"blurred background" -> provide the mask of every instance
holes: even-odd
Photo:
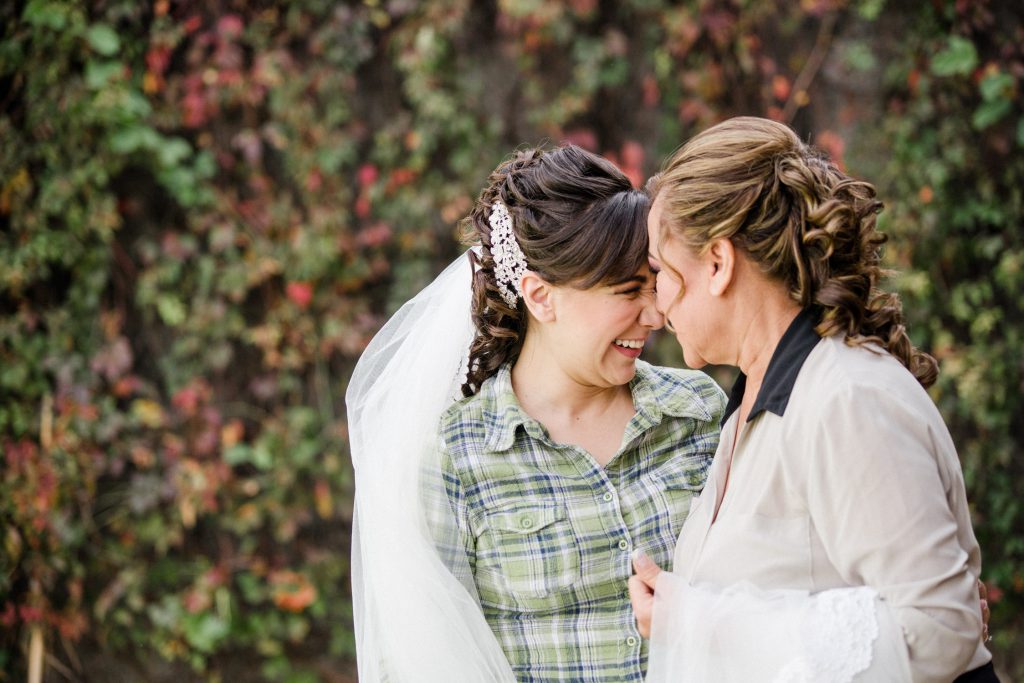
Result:
[[[291,0],[90,0],[7,0],[0,13],[0,682],[24,680],[39,662],[46,681],[354,681],[348,549],[353,490],[346,438],[344,388],[358,354],[385,318],[459,253],[458,226],[494,167],[518,146],[571,141],[614,159],[639,186],[686,137],[730,115],[753,114],[784,120],[855,174],[874,182],[887,206],[880,225],[891,236],[884,255],[903,298],[912,338],[941,361],[941,377],[932,394],[950,426],[962,459],[992,607],[993,650],[1004,681],[1024,680],[1024,461],[1024,211],[1024,5],[1013,0],[568,0]],[[663,337],[648,360],[682,363],[673,341]]]

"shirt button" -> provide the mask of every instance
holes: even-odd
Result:
[[[606,502],[610,502],[613,498],[613,494],[610,492],[605,492],[603,496],[603,500]]]
[[[528,528],[532,527],[533,523],[533,519],[527,517],[522,518],[520,523],[522,528]]]
[[[631,647],[631,648],[636,646],[639,640],[635,637],[631,636],[627,638],[626,642],[627,646]]]
[[[629,545],[627,541],[625,540],[621,540],[618,542],[618,546],[620,550],[624,550],[628,549]]]

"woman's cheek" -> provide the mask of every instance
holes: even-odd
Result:
[[[656,294],[656,307],[660,313],[667,315],[678,290],[678,286],[662,273],[658,273],[656,284],[657,289]]]

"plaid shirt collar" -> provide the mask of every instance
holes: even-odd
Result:
[[[676,385],[662,379],[649,364],[638,360],[636,374],[629,384],[637,417],[630,425],[639,434],[660,423],[664,415],[676,417],[690,417],[704,422],[711,421],[712,417],[704,404],[690,391],[680,391]],[[544,427],[523,410],[514,394],[511,378],[511,364],[506,363],[481,387],[480,394],[487,431],[487,448],[494,452],[506,451],[514,444],[517,427],[522,427],[532,438],[553,445]]]

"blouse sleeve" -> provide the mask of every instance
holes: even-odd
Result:
[[[822,403],[815,427],[810,427],[812,453],[808,464],[806,492],[810,518],[832,564],[848,584],[869,586],[879,593],[883,607],[901,629],[914,682],[948,681],[965,669],[980,640],[981,620],[975,577],[969,569],[969,556],[962,544],[953,504],[958,499],[965,505],[965,491],[948,433],[926,394],[911,397],[867,382],[838,391]]]
[[[714,681],[718,683],[747,683],[754,680],[775,683],[852,683],[896,683],[910,680],[907,657],[896,624],[875,591],[866,587],[834,589],[813,594],[796,590],[763,590],[745,582],[728,586],[690,585],[679,576],[665,572],[658,578],[646,683],[667,683],[679,681]]]

